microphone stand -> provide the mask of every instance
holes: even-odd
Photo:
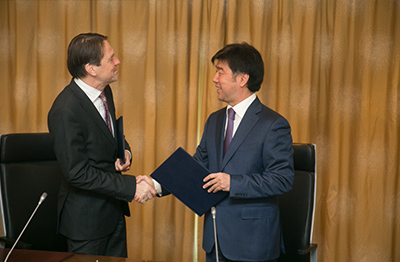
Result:
[[[14,244],[8,253],[4,261],[4,262],[8,262],[7,261],[11,253],[14,249],[15,247],[22,235],[25,230],[39,207],[46,198],[47,197],[47,193],[45,191],[41,196],[39,201],[36,207],[28,221],[25,225]]]
[[[214,206],[211,208],[211,212],[213,220],[214,232],[215,246],[216,258],[216,262],[219,262],[218,251],[218,243],[217,239],[216,224],[216,208]]]

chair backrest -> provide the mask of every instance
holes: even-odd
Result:
[[[15,240],[20,233],[36,207],[43,192],[47,192],[48,195],[45,201],[41,204],[21,238],[20,241],[31,245],[31,249],[57,251],[67,251],[65,239],[57,233],[57,199],[62,177],[60,168],[58,164],[54,153],[50,136],[48,133],[31,133],[23,134],[19,134],[8,134],[0,136],[0,201],[3,236],[9,239]]]
[[[286,254],[281,254],[279,261],[310,261],[309,254],[305,255],[299,255],[299,249],[309,246],[312,240],[312,235],[315,203],[316,181],[316,160],[315,145],[311,144],[307,144],[293,143],[294,155],[294,163],[295,175],[292,190],[285,194],[279,197],[283,238],[286,250]]]

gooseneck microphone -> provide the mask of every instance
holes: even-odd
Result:
[[[11,253],[14,249],[19,240],[30,222],[39,207],[46,198],[47,197],[47,193],[45,191],[41,196],[37,205],[35,209],[27,222],[22,230],[14,244],[8,253],[4,261],[4,262],[8,262],[7,261]]]
[[[216,262],[219,262],[218,249],[217,233],[216,228],[216,208],[213,206],[211,209],[212,219],[213,217],[214,233],[215,246],[216,258]]]

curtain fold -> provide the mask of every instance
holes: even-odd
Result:
[[[313,241],[318,244],[319,261],[400,261],[400,195],[400,32],[400,0],[176,0],[1,0],[0,8],[0,76],[2,80],[0,102],[0,134],[20,132],[47,132],[47,114],[55,97],[72,80],[65,66],[68,42],[77,34],[91,31],[107,35],[116,55],[121,61],[119,68],[120,78],[112,86],[118,116],[124,115],[125,134],[132,147],[133,164],[130,174],[147,176],[180,145],[193,155],[208,114],[226,105],[217,100],[216,89],[212,81],[215,70],[209,59],[224,45],[235,42],[247,42],[256,47],[264,58],[265,76],[262,88],[257,94],[262,102],[287,118],[291,125],[294,142],[309,142],[317,145],[317,200]],[[129,258],[171,261],[206,261],[202,245],[202,220],[172,196],[151,200],[145,205],[130,203],[132,216],[127,218],[128,250]]]

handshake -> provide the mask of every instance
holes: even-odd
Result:
[[[136,193],[134,197],[134,201],[143,204],[149,200],[156,196],[157,192],[153,181],[150,177],[146,176],[138,176],[136,180],[137,184],[136,185]]]

